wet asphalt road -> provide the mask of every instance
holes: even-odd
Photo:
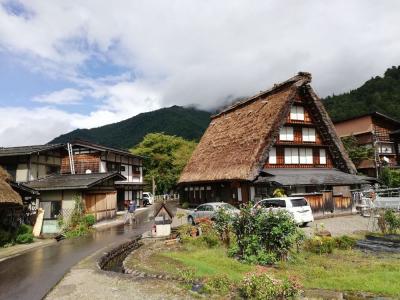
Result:
[[[148,216],[154,211],[150,208],[138,216],[138,225],[131,226],[129,225],[115,227],[94,233],[86,237],[62,241],[42,248],[34,249],[21,255],[0,262],[0,299],[42,299],[62,278],[69,270],[74,265],[84,258],[97,251],[112,244],[122,242],[139,235],[147,231],[151,228],[152,223]]]

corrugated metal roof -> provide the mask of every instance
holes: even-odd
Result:
[[[102,173],[80,174],[60,174],[54,175],[30,182],[25,185],[29,187],[38,190],[54,190],[77,189],[86,189],[98,184],[106,180],[110,179],[115,178],[115,180],[125,180],[126,178],[122,175],[117,172],[111,173]]]
[[[365,184],[369,183],[362,177],[342,172],[336,169],[318,169],[314,168],[306,169],[294,169],[284,168],[278,169],[265,169],[262,171],[265,176],[261,176],[254,182],[258,183],[273,182],[284,186],[305,185],[334,185]]]
[[[40,152],[64,147],[66,145],[62,144],[49,144],[47,145],[36,145],[28,146],[8,147],[0,147],[0,157],[5,156],[10,156],[27,155]]]

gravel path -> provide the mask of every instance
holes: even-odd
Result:
[[[176,300],[181,299],[199,299],[194,297],[187,291],[174,282],[162,280],[143,278],[136,278],[129,275],[103,271],[97,269],[95,262],[97,255],[94,255],[81,262],[70,270],[58,285],[47,295],[45,299],[69,300],[82,299],[131,299],[135,300],[166,299]]]
[[[317,224],[320,229],[322,224],[326,230],[330,231],[333,236],[335,236],[356,233],[354,232],[367,231],[368,227],[369,217],[363,217],[359,215],[352,215],[350,216],[345,216],[323,219],[317,220],[304,229],[306,233],[311,235],[314,231]]]

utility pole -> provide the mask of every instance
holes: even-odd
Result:
[[[155,195],[156,188],[154,176],[152,176],[152,193],[154,197]]]

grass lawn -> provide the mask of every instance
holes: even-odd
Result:
[[[254,270],[254,266],[243,264],[238,261],[227,256],[224,248],[220,247],[212,248],[206,248],[190,246],[185,251],[165,252],[160,255],[175,260],[181,265],[191,268],[195,271],[196,277],[204,277],[216,275],[225,275],[230,279],[237,282],[243,278],[244,274]]]
[[[290,262],[281,263],[276,267],[266,268],[268,272],[278,278],[297,277],[306,290],[314,288],[342,291],[369,292],[373,294],[391,296],[396,298],[400,297],[400,255],[384,253],[378,254],[367,254],[357,250],[341,250],[335,249],[333,254],[320,255],[307,252],[296,254]],[[255,266],[244,264],[234,259],[228,257],[223,247],[208,248],[204,246],[189,243],[171,248],[159,247],[155,249],[143,248],[140,255],[134,257],[131,261],[133,268],[152,273],[164,273],[176,275],[182,270],[189,268],[194,270],[195,277],[204,278],[216,275],[227,275],[232,281],[239,282],[246,273],[257,270]]]
[[[392,254],[367,254],[357,250],[335,250],[334,254],[319,255],[306,252],[298,255],[294,261],[280,264],[279,268],[271,270],[278,277],[286,277],[289,275],[294,275],[298,277],[305,288],[315,288],[328,289],[342,291],[361,291],[392,296],[400,296],[400,255]]]

